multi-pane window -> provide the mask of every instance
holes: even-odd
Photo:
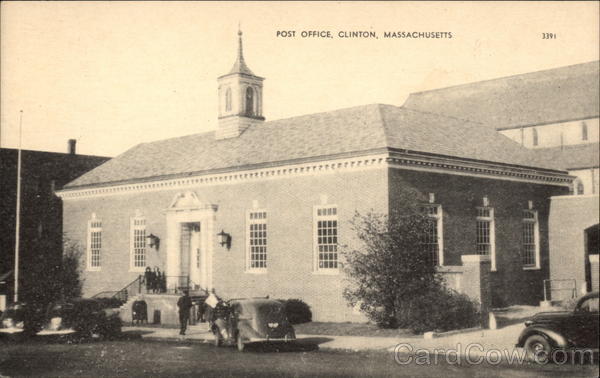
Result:
[[[338,268],[338,227],[337,206],[322,206],[315,209],[315,244],[317,264],[317,270],[329,270]]]
[[[477,229],[476,236],[476,253],[480,255],[490,256],[491,262],[491,269],[496,271],[495,250],[495,232],[494,209],[489,207],[478,207],[477,212],[476,225]]]
[[[442,256],[443,252],[442,241],[442,209],[440,205],[424,205],[421,210],[428,218],[425,233],[422,238],[422,245],[425,253],[427,254],[428,258],[432,265],[442,265]]]
[[[493,209],[486,207],[477,208],[477,254],[482,255],[491,255],[492,245],[492,238],[493,216]]]
[[[538,255],[539,257],[539,241],[538,218],[537,211],[533,210],[525,210],[523,215],[522,256],[522,263],[524,267],[534,268],[539,266]]]
[[[88,268],[91,270],[96,270],[100,269],[101,265],[102,234],[102,221],[95,219],[91,219],[88,224]]]
[[[251,211],[248,215],[248,266],[249,270],[263,270],[267,268],[267,211]]]
[[[136,217],[131,219],[131,242],[132,268],[135,270],[143,269],[146,265],[146,222],[145,218],[140,217]]]

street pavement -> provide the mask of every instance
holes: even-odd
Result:
[[[332,336],[301,334],[297,335],[298,342],[303,343],[317,342],[320,350],[347,350],[352,351],[385,350],[393,352],[401,345],[398,352],[407,352],[421,350],[438,351],[457,350],[459,355],[483,356],[491,350],[499,350],[511,353],[516,350],[514,345],[524,325],[522,323],[508,326],[495,330],[485,330],[479,329],[461,332],[454,332],[446,335],[442,334],[432,339],[409,337],[402,338],[388,337],[340,336]],[[197,325],[189,327],[185,336],[178,335],[180,329],[153,327],[124,327],[122,331],[137,334],[146,339],[193,341],[212,344],[213,336],[208,330],[206,323],[202,323]]]
[[[357,376],[362,377],[385,377],[394,376],[417,377],[566,377],[598,377],[598,365],[540,365],[532,363],[515,364],[471,363],[459,362],[449,363],[443,359],[430,361],[426,363],[398,361],[393,353],[386,351],[324,351],[316,344],[301,343],[287,347],[272,345],[261,345],[249,346],[241,353],[234,348],[220,348],[200,342],[183,339],[169,341],[144,338],[127,331],[123,339],[111,341],[71,342],[64,338],[52,339],[41,337],[14,342],[0,339],[0,377],[33,376],[71,377],[75,376],[96,377],[104,376],[113,377],[182,377],[191,376],[214,377],[306,377],[322,376],[333,377]]]

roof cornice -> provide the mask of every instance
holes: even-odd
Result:
[[[168,190],[202,186],[238,184],[250,181],[288,178],[299,176],[311,176],[332,173],[390,168],[414,170],[468,176],[559,186],[569,186],[574,178],[564,172],[487,163],[483,162],[463,160],[439,156],[420,154],[404,150],[377,149],[377,150],[364,151],[360,154],[343,154],[289,162],[269,163],[226,170],[192,173],[176,176],[147,178],[133,181],[106,183],[102,185],[66,188],[57,192],[58,196],[64,199],[76,199]]]

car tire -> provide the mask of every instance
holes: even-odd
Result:
[[[540,335],[532,335],[527,338],[525,342],[524,347],[528,357],[532,360],[536,362],[542,363],[546,363],[550,361],[553,349],[550,343],[544,336]]]
[[[236,342],[237,350],[241,352],[243,352],[245,348],[245,344],[242,339],[242,337],[240,333],[238,333],[236,337]]]

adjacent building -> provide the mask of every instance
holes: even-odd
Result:
[[[59,264],[62,250],[63,213],[62,202],[54,192],[84,173],[109,160],[110,158],[76,154],[76,140],[69,140],[69,153],[62,153],[22,150],[21,179],[20,254],[20,272],[26,271],[29,264],[33,263],[35,255],[43,253],[45,264]],[[9,273],[14,270],[17,185],[18,149],[0,148],[0,195],[2,199],[0,206],[0,217],[2,221],[0,228],[0,277],[4,277],[0,284],[0,294],[12,294],[12,278]],[[40,241],[43,241],[44,249],[40,250]]]
[[[585,290],[598,290],[599,216],[599,180],[600,158],[599,147],[600,61],[570,66],[411,94],[404,106],[422,111],[437,113],[481,123],[488,126],[534,152],[539,159],[556,168],[566,170],[575,178],[569,196],[556,196],[552,198],[549,223],[550,245],[550,280],[546,284],[546,299],[565,299]]]

